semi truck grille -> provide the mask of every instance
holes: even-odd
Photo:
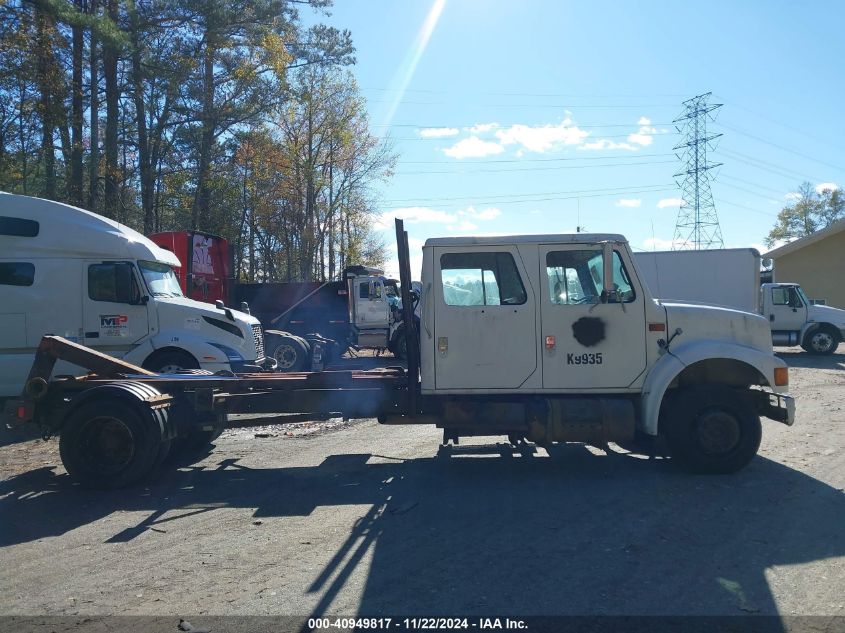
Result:
[[[252,326],[256,351],[256,360],[264,359],[264,346],[262,329],[260,325],[254,324]]]

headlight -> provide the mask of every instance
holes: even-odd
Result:
[[[244,360],[243,356],[236,350],[225,345],[217,343],[212,342],[208,342],[208,344],[218,349],[224,353],[230,362],[239,362]]]

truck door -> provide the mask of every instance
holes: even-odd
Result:
[[[776,331],[800,331],[807,320],[807,307],[801,297],[795,285],[774,285],[768,286],[764,293],[764,315],[769,319],[771,330]]]
[[[434,248],[434,282],[431,300],[435,301],[434,335],[435,349],[435,389],[517,389],[537,371],[536,324],[536,300],[522,261],[515,247],[485,246],[472,249],[464,247]]]
[[[147,295],[135,265],[124,261],[85,261],[83,276],[83,326],[86,345],[113,356],[122,356],[134,347],[135,343],[149,334],[148,308],[144,299]]]
[[[613,249],[613,281],[617,293],[606,303],[601,302],[603,275],[602,245],[559,245],[541,245],[539,254],[540,278],[546,285],[541,290],[541,331],[543,351],[543,387],[547,389],[608,389],[627,388],[644,371],[646,364],[645,300],[642,291],[632,283],[619,252]]]
[[[360,329],[387,328],[389,320],[389,304],[386,297],[383,281],[377,277],[356,277],[353,286],[355,290],[354,299],[356,308],[354,325]]]

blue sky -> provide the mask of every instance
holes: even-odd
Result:
[[[414,252],[427,237],[465,234],[570,232],[579,224],[591,232],[625,233],[635,249],[671,248],[680,192],[672,176],[683,167],[671,150],[680,140],[671,122],[681,114],[683,100],[712,90],[714,103],[725,104],[708,130],[724,134],[710,158],[720,163],[712,189],[726,247],[761,246],[780,209],[801,182],[845,184],[845,122],[842,118],[845,2],[694,2],[506,0],[337,0],[327,23],[351,30],[358,53],[354,72],[368,103],[373,133],[390,138],[400,157],[394,177],[380,189],[380,209],[385,219],[404,216]],[[385,231],[386,243],[393,245],[392,221]]]

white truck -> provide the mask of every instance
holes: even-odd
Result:
[[[169,372],[184,369],[243,371],[246,367],[264,363],[263,336],[259,321],[252,316],[224,307],[185,299],[171,268],[180,264],[175,255],[122,224],[75,207],[44,199],[0,193],[0,398],[20,394],[32,361],[32,356],[43,335],[52,333],[157,372]],[[59,374],[81,374],[83,369],[66,364],[56,369]]]
[[[634,254],[643,274],[643,278],[655,296],[663,300],[675,300],[725,306],[740,310],[762,314],[769,322],[773,346],[791,346],[800,345],[809,353],[823,355],[833,354],[845,336],[845,310],[811,303],[798,283],[760,283],[761,256],[756,249],[741,249],[724,249],[647,252],[639,252]]]
[[[505,436],[513,443],[584,442],[607,448],[609,441],[625,446],[638,437],[664,436],[675,461],[694,472],[727,473],[741,469],[756,455],[761,439],[761,415],[791,426],[795,418],[795,402],[788,394],[788,366],[773,354],[768,323],[760,315],[719,307],[655,301],[623,236],[611,234],[461,237],[428,239],[423,247],[422,298],[418,361],[414,325],[407,329],[408,368],[231,377],[191,376],[180,379],[139,375],[132,366],[101,367],[99,377],[82,380],[50,380],[52,359],[70,356],[84,360],[85,349],[46,337],[39,349],[22,398],[6,407],[18,423],[33,421],[45,427],[44,434],[60,434],[63,460],[71,476],[84,483],[102,482],[103,463],[110,467],[109,485],[127,485],[143,478],[154,466],[160,445],[175,434],[168,429],[193,416],[192,410],[232,413],[339,413],[348,418],[376,417],[382,424],[433,424],[443,429],[444,445],[466,436]],[[411,324],[409,244],[401,220],[396,221],[404,320]],[[119,437],[110,436],[101,455],[79,450],[80,444],[112,432],[105,421],[126,420]],[[132,460],[115,460],[114,455],[132,455]]]

